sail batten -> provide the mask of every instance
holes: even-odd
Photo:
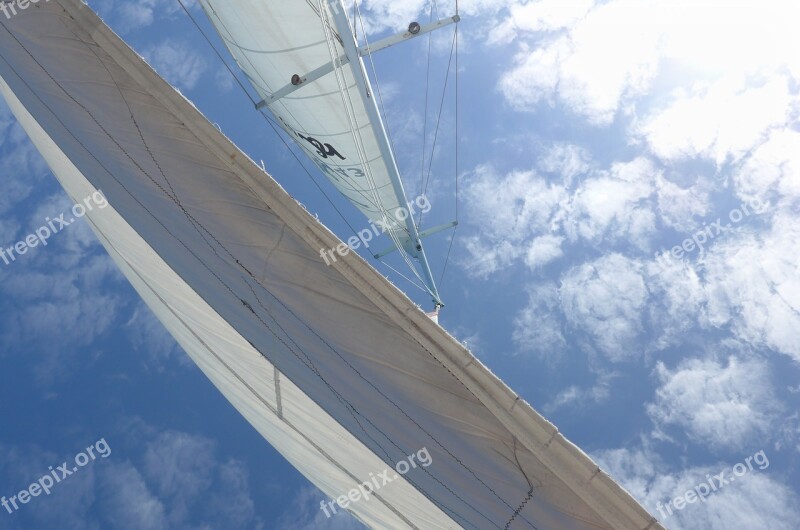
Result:
[[[0,24],[0,91],[70,196],[85,196],[101,188],[110,206],[87,213],[92,227],[118,266],[165,326],[224,396],[282,454],[331,499],[424,448],[430,452],[431,466],[416,468],[379,491],[381,498],[350,505],[356,516],[374,528],[475,528],[660,529],[657,522],[587,457],[360,257],[351,254],[326,267],[318,251],[341,243],[131,50],[81,0],[60,0],[40,5]],[[275,373],[279,371],[280,407]]]

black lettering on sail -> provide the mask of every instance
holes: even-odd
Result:
[[[316,139],[312,137],[306,137],[299,133],[297,133],[299,137],[308,142],[316,148],[317,152],[322,158],[326,158],[334,156],[338,156],[341,160],[345,160],[345,157],[340,154],[331,144],[327,143],[323,143]]]

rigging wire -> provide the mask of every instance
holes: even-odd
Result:
[[[432,40],[432,32],[428,34],[428,43],[427,62],[426,75],[425,98],[423,121],[422,148],[420,175],[420,182],[419,191],[421,195],[424,184],[425,166],[427,140],[428,109],[429,105],[430,79],[431,60]],[[429,22],[433,22],[433,2],[430,2],[430,9]],[[419,213],[417,225],[421,227],[422,216],[422,212]]]
[[[458,203],[459,199],[458,176],[458,109],[458,28],[456,24],[447,68],[430,156],[428,169],[427,180],[424,175],[425,157],[425,149],[427,137],[427,123],[432,41],[432,34],[429,34],[428,41],[425,106],[421,178],[423,182],[422,197],[426,194],[431,179],[432,165],[440,127],[454,55],[455,55],[455,102],[456,120],[455,151],[456,161],[455,165],[456,195],[455,205],[456,221],[458,223]],[[354,7],[357,11],[359,20],[361,24],[366,46],[369,51],[368,56],[378,93],[381,110],[383,114],[387,133],[394,152],[395,150],[392,138],[388,126],[388,120],[379,80],[369,44],[366,29],[358,0],[354,0]],[[458,224],[456,224],[451,237],[439,283],[442,283],[451,254]],[[430,21],[439,17],[438,4],[437,0],[432,0],[430,10]],[[421,227],[424,213],[420,211],[416,227]],[[422,281],[414,266],[413,269],[416,276]],[[460,13],[456,1],[456,16]]]
[[[455,110],[456,114],[455,155],[456,159],[455,168],[455,196],[455,210],[456,222],[458,223],[458,203],[459,199],[458,176],[458,131],[458,34],[458,28],[456,24],[447,68],[431,151],[427,179],[425,179],[425,150],[427,139],[428,98],[429,94],[432,40],[432,33],[428,37],[428,50],[426,78],[425,106],[421,178],[422,196],[426,195],[431,175],[434,154],[441,122],[453,58],[455,54]],[[387,135],[389,135],[387,115],[374,62],[370,50],[369,58],[376,84],[381,108],[387,128]],[[439,285],[443,282],[453,247],[458,224],[456,224],[452,233],[441,275],[439,281]],[[354,0],[354,6],[358,11],[359,20],[362,26],[362,32],[368,50],[370,49],[362,14],[357,0]],[[430,9],[430,21],[439,16],[437,0],[433,0]],[[424,213],[420,211],[416,225],[421,228]],[[459,15],[458,4],[456,1],[456,15]],[[389,267],[399,273],[396,269],[385,263]],[[415,268],[413,268],[415,275],[419,278]],[[390,135],[390,140],[394,151],[394,146]]]
[[[436,125],[434,133],[433,142],[429,162],[427,175],[423,189],[423,195],[427,194],[427,190],[430,183],[435,150],[438,138],[444,106],[452,65],[457,35],[457,25],[454,33],[454,37],[451,46],[450,56],[448,61],[447,72],[445,78]],[[420,224],[422,220],[422,212],[420,212]]]
[[[358,13],[359,19],[362,26],[362,33],[364,36],[365,46],[370,50],[368,54],[378,90],[379,102],[384,115],[384,121],[386,122],[386,113],[379,81],[375,67],[366,30],[363,19],[357,0],[353,4]],[[405,249],[397,236],[390,230],[388,232],[400,254],[407,265],[421,283],[426,284],[420,275]],[[367,166],[366,153],[358,124],[348,86],[344,83],[346,94],[351,106],[352,114],[355,124],[354,132],[356,131],[361,142],[360,146],[363,152],[362,164]],[[371,172],[371,165],[368,174],[368,178],[374,190],[378,190]],[[392,151],[395,151],[392,138],[390,132],[384,126]],[[380,202],[381,211],[386,216],[388,213],[382,203]],[[424,289],[432,296],[434,296],[427,284]],[[374,192],[377,201],[381,201],[376,191]],[[400,227],[403,231],[408,232],[408,228]],[[354,124],[351,121],[351,128]],[[340,91],[342,84],[340,83]]]
[[[339,54],[336,53],[335,44],[331,36],[330,25],[326,23],[325,17],[330,16],[322,4],[323,0],[318,0],[329,51],[339,89],[350,126],[356,149],[372,191],[376,204],[387,226],[397,225],[397,223],[388,224],[388,213],[377,190],[377,188],[361,134],[361,129],[359,125],[349,87],[342,66]],[[417,278],[425,285],[424,281],[420,276],[394,229],[390,229],[386,231],[394,243],[400,255]],[[426,289],[430,295],[435,297],[426,284]],[[365,43],[368,48],[369,44],[365,36]],[[408,231],[403,226],[399,228]]]
[[[459,225],[459,149],[460,145],[459,130],[459,52],[458,27],[456,24],[455,33],[455,110],[455,216],[456,224],[452,232],[444,264],[440,278],[440,287],[443,282],[453,247]],[[458,7],[456,2],[456,14],[458,14]]]

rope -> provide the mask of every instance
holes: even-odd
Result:
[[[458,27],[456,24],[455,33],[455,129],[455,220],[458,224],[459,219],[459,156],[460,152],[459,121],[459,52]],[[451,237],[439,282],[440,286],[443,282],[455,240],[457,231],[460,225],[456,224]]]
[[[430,79],[432,40],[432,33],[428,33],[428,49],[426,75],[425,99],[423,125],[422,146],[422,151],[420,175],[420,185],[419,190],[421,194],[424,186],[425,178],[425,167],[427,140],[428,109],[429,103]],[[430,3],[430,9],[429,22],[433,22],[433,3]],[[417,226],[421,226],[422,216],[422,212],[419,213]]]

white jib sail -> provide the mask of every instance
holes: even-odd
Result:
[[[236,2],[211,0],[201,0],[201,4],[240,67],[278,122],[333,184],[373,223],[388,224],[392,232],[413,256],[417,253],[409,247],[409,235],[399,210],[406,207],[404,195],[400,197],[390,175],[397,172],[391,153],[382,153],[374,127],[383,127],[371,120],[367,107],[369,103],[357,88],[354,69],[362,66],[348,63],[315,80],[304,82],[290,94],[274,99],[284,89],[291,86],[292,79],[301,80],[308,74],[337,60],[347,61],[341,39],[336,32],[327,1],[274,1],[240,0]]]

